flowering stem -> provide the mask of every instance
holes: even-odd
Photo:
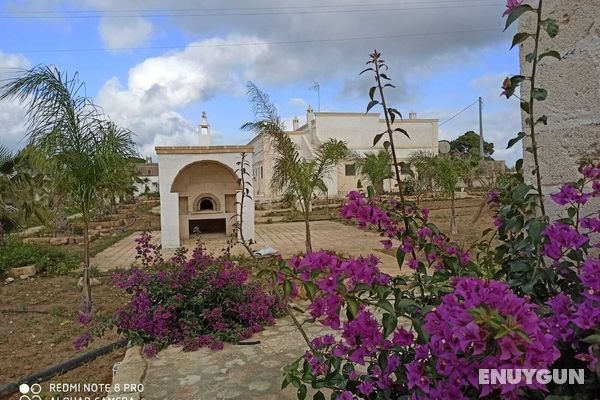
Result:
[[[543,0],[539,0],[539,4],[537,12],[537,22],[532,64],[532,72],[530,82],[530,92],[529,109],[530,119],[529,123],[530,127],[530,135],[532,147],[532,152],[534,160],[537,189],[539,196],[539,202],[541,214],[545,217],[546,215],[545,207],[543,197],[541,177],[541,173],[539,164],[538,151],[535,128],[536,122],[534,119],[535,88],[537,67],[538,63],[538,54],[542,20],[542,14]]]
[[[378,61],[379,59],[378,53],[374,53],[373,62],[375,70],[375,77],[378,89],[381,99],[381,104],[383,108],[386,124],[394,166],[400,199],[403,207],[404,207],[404,197],[400,172],[398,165],[396,152],[395,149],[393,137],[393,132],[389,115],[384,95],[383,87],[381,83],[380,69]],[[403,212],[404,215],[404,209]]]

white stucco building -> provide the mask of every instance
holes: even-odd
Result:
[[[350,150],[358,154],[365,154],[371,152],[377,152],[384,148],[383,144],[386,138],[382,138],[377,145],[373,147],[373,140],[374,136],[386,130],[385,121],[376,113],[326,112],[314,112],[309,106],[306,116],[306,122],[301,127],[298,118],[294,118],[292,130],[288,132],[298,147],[301,155],[307,159],[313,158],[315,149],[322,143],[332,138],[345,141]],[[409,133],[410,139],[397,131],[394,138],[396,151],[399,162],[407,161],[412,153],[419,150],[438,154],[438,119],[418,119],[415,113],[411,113],[409,119],[395,120],[394,127],[401,127]],[[257,200],[268,201],[276,199],[279,195],[271,191],[272,162],[274,155],[269,142],[269,138],[258,134],[248,145],[254,147],[254,193]],[[357,176],[353,163],[349,162],[338,165],[337,170],[327,180],[328,196],[334,197],[343,196],[349,191],[356,189],[358,181],[361,177]],[[391,180],[385,184],[388,190],[393,186]]]
[[[234,233],[234,227],[240,216],[244,217],[242,227],[245,240],[254,239],[254,199],[244,198],[244,208],[240,210],[242,181],[238,163],[241,159],[241,153],[246,153],[251,164],[253,150],[252,146],[210,146],[210,128],[204,113],[198,130],[199,138],[199,146],[160,146],[155,148],[159,162],[159,177],[161,220],[161,239],[163,248],[175,248],[180,246],[192,236],[197,228],[203,234],[210,234],[214,233],[230,235]],[[247,183],[251,183],[253,178],[251,169],[245,178]]]

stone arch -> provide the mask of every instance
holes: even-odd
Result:
[[[193,204],[194,204],[193,208],[195,212],[210,211],[221,211],[221,205],[218,197],[210,193],[203,193],[196,197]]]
[[[185,191],[185,187],[191,183],[189,179],[192,179],[199,182],[209,180],[214,180],[215,176],[219,176],[215,179],[219,182],[231,186],[235,185],[238,190],[239,188],[239,178],[233,169],[227,165],[215,160],[201,160],[190,163],[181,168],[173,180],[171,185],[170,192],[180,192]]]

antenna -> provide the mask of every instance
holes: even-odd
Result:
[[[321,111],[320,106],[320,85],[319,83],[315,81],[313,86],[309,87],[309,90],[313,90],[317,92],[318,102],[318,109],[319,113]]]

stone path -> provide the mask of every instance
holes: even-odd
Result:
[[[314,250],[326,249],[353,256],[375,254],[380,258],[382,271],[392,275],[399,273],[395,257],[390,256],[381,252],[382,246],[380,242],[382,238],[376,233],[363,231],[351,226],[332,221],[316,221],[311,223],[311,234]],[[257,249],[268,245],[278,250],[282,256],[287,257],[301,253],[305,250],[304,237],[304,222],[294,222],[290,223],[256,224],[256,236],[257,244],[252,247]],[[103,272],[111,270],[129,268],[135,260],[135,244],[134,239],[139,236],[139,232],[131,235],[93,257],[91,263]],[[216,238],[209,236],[203,239],[209,251],[219,253],[225,245],[226,238],[222,236]],[[160,232],[152,232],[152,243],[160,244]],[[236,254],[242,254],[246,251],[240,245],[236,245],[232,252]],[[164,250],[165,257],[169,257],[173,254],[173,250]],[[186,247],[193,247],[193,243],[187,243]]]
[[[302,355],[307,347],[302,337],[289,318],[281,318],[276,324],[253,336],[249,341],[259,340],[261,344],[245,346],[226,344],[223,350],[217,351],[202,349],[192,352],[183,352],[181,348],[171,347],[159,352],[157,358],[149,359],[142,357],[140,346],[129,349],[114,378],[112,395],[119,395],[135,399],[154,400],[214,400],[226,399],[297,400],[296,391],[291,385],[280,391],[283,378],[282,366],[289,364]],[[136,384],[143,384],[143,392],[126,394],[114,390],[115,385]],[[307,325],[306,329],[311,338],[324,332],[326,328],[316,325]],[[314,393],[309,391],[307,398],[311,398]]]

